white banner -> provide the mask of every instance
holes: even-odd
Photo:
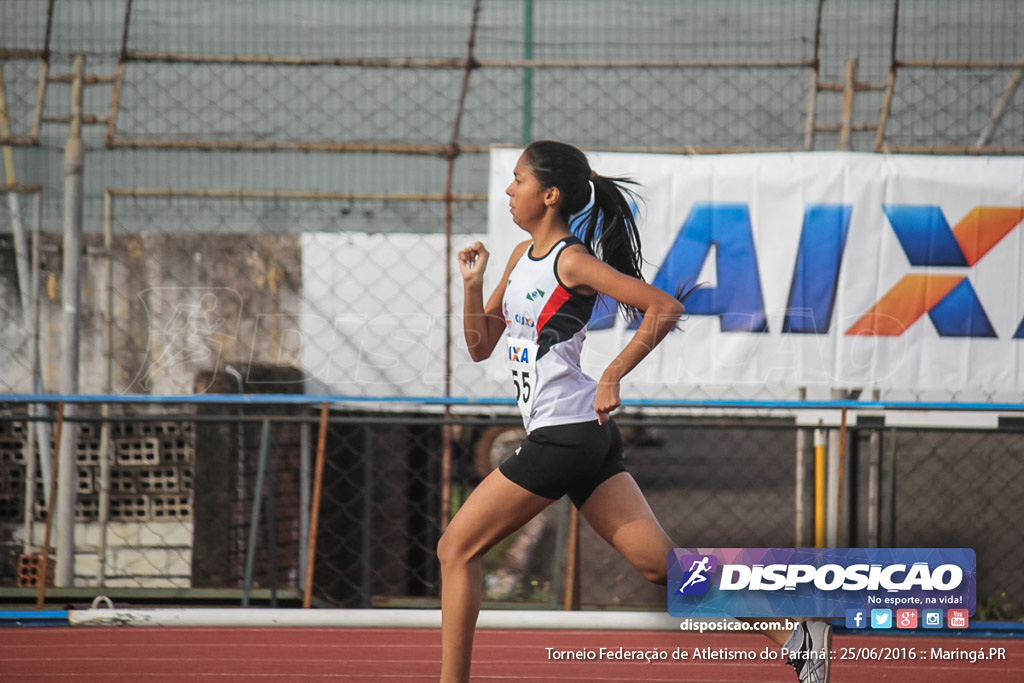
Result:
[[[592,167],[600,174],[630,176],[641,184],[640,223],[648,280],[670,292],[687,283],[703,283],[687,302],[686,321],[629,378],[631,398],[690,398],[696,385],[706,397],[791,398],[796,389],[870,389],[971,398],[1024,394],[1024,236],[1024,158],[906,157],[848,153],[763,154],[695,157],[668,155],[589,153]],[[494,286],[514,245],[528,236],[511,221],[505,192],[520,150],[494,149],[491,158],[487,247],[492,253],[487,292]],[[596,377],[631,335],[622,321],[594,320],[588,338],[583,368]]]

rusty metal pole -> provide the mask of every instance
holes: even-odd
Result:
[[[303,608],[308,609],[311,605],[314,577],[317,537],[319,526],[319,517],[322,494],[324,466],[329,414],[329,407],[327,403],[321,403],[313,489],[313,499],[311,505],[307,549],[307,557],[305,569],[305,578],[303,586]]]
[[[857,61],[857,57],[850,57],[847,61],[844,81],[842,115],[842,121],[838,146],[839,151],[848,151],[852,150],[851,132],[853,127],[853,114]]]
[[[53,501],[56,495],[56,480],[51,477],[49,489],[50,493],[49,498],[51,502],[47,505],[44,535],[38,579],[36,608],[40,610],[44,608],[46,597],[46,590],[48,586],[50,570],[49,563],[52,550],[50,543],[54,519]],[[55,439],[58,449],[63,442],[62,435],[66,405],[60,401],[57,406]],[[60,463],[56,457],[52,465],[56,475],[60,468]]]
[[[874,147],[874,152],[885,152],[885,135],[892,104],[892,97],[894,90],[898,66],[897,59],[897,53],[899,30],[899,0],[895,0],[893,9],[892,28],[890,40],[890,65],[885,87],[878,125],[876,131]]]
[[[814,47],[814,51],[811,66],[807,106],[805,120],[804,150],[809,151],[813,148],[815,127],[817,97],[819,92],[820,64],[821,25],[824,0],[819,0],[816,12]]]
[[[975,142],[975,147],[983,147],[988,145],[1006,112],[1010,108],[1016,92],[1019,87],[1024,80],[1024,54],[1021,58],[1021,67],[1012,73],[1005,88],[994,109],[989,121]]]
[[[475,65],[474,52],[482,0],[476,0],[473,6],[470,31],[459,99],[450,142],[446,151],[447,169],[444,195],[445,217],[444,221],[445,243],[445,308],[444,395],[446,399],[451,397],[452,355],[452,297],[453,293],[452,266],[454,258],[453,238],[453,207],[455,166],[460,152],[458,144],[460,137],[460,129],[470,85],[470,78]],[[446,529],[451,517],[451,483],[453,442],[451,418],[451,404],[447,403],[444,410],[444,422],[442,428],[442,493],[440,521],[441,531]]]
[[[839,435],[838,472],[837,476],[838,480],[835,520],[835,535],[837,547],[845,547],[848,543],[846,531],[846,512],[844,508],[845,501],[844,490],[846,483],[847,455],[847,428],[848,410],[845,406],[841,411],[841,417]]]

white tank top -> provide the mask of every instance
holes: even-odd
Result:
[[[597,296],[580,294],[567,287],[558,279],[556,267],[559,256],[567,246],[583,243],[574,236],[559,241],[545,256],[532,256],[533,244],[528,248],[513,269],[506,286],[503,302],[503,311],[507,327],[508,361],[511,379],[527,432],[540,427],[597,420],[594,404],[597,383],[580,369],[580,352]]]

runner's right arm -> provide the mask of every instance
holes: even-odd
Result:
[[[489,253],[480,241],[460,251],[458,257],[460,272],[464,281],[464,334],[471,358],[475,361],[480,361],[489,357],[505,329],[505,320],[502,311],[502,302],[507,282],[512,270],[531,242],[525,241],[516,246],[507,264],[502,278],[489,298],[485,307],[483,303],[483,278],[489,258]]]

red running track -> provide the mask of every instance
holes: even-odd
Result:
[[[141,683],[370,681],[436,681],[440,668],[440,635],[436,629],[254,628],[118,627],[80,627],[72,628],[0,628],[0,681],[7,683],[90,683],[128,681]],[[477,630],[473,680],[545,683],[619,681],[794,682],[794,671],[777,660],[693,659],[695,651],[727,657],[778,650],[762,637],[746,634],[703,634],[656,631]],[[886,680],[902,683],[1021,683],[1024,679],[1024,639],[857,635],[838,634],[831,678],[836,683],[865,683]],[[607,652],[654,651],[668,659],[649,662],[601,658],[601,647]],[[556,659],[558,651],[582,651],[596,658],[584,661]],[[973,662],[961,658],[980,651],[996,658]],[[677,651],[688,655],[685,661],[671,658]]]

